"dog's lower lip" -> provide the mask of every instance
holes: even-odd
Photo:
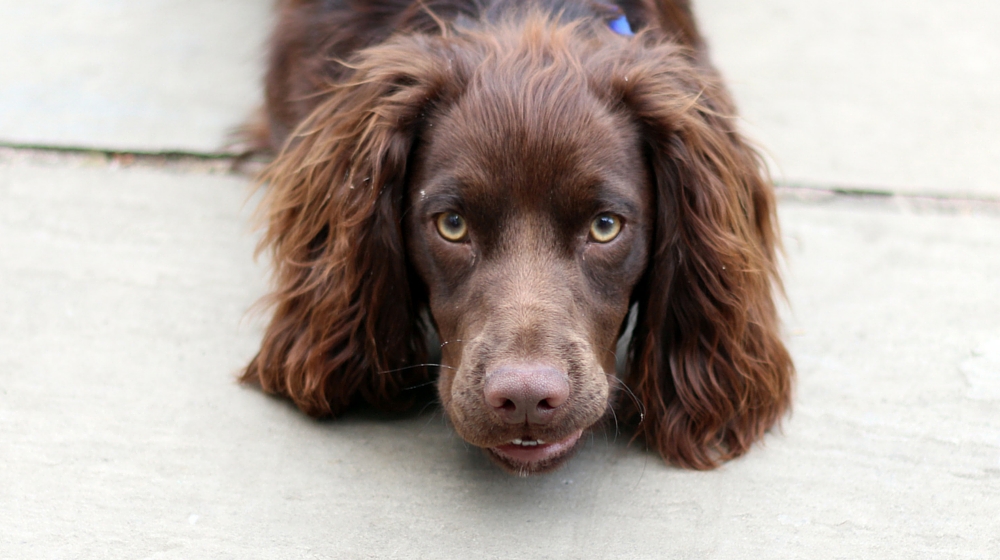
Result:
[[[541,443],[531,446],[525,446],[519,443],[512,442],[491,448],[491,451],[504,458],[519,464],[528,465],[541,462],[561,455],[573,448],[582,435],[583,430],[578,430],[560,441],[547,443]]]

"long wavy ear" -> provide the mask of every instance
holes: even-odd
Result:
[[[422,383],[429,375],[423,366],[426,350],[418,316],[419,303],[411,292],[400,221],[404,203],[407,164],[425,108],[455,87],[447,62],[430,38],[418,36],[366,50],[356,62],[351,82],[331,87],[324,100],[298,128],[264,176],[268,185],[260,210],[268,228],[258,250],[272,254],[275,288],[266,301],[275,309],[259,352],[242,375],[242,381],[258,384],[267,392],[290,397],[300,409],[315,417],[337,414],[359,396],[378,406],[392,408],[406,404],[400,390]]]
[[[639,433],[670,462],[689,468],[708,469],[743,453],[779,420],[789,405],[794,367],[781,339],[774,298],[781,289],[776,263],[778,236],[773,190],[758,156],[737,131],[734,107],[714,71],[696,62],[690,51],[663,45],[654,47],[633,51],[631,63],[619,64],[612,73],[623,102],[643,126],[657,202],[657,220],[649,270],[636,295],[640,312],[632,343],[630,382],[645,409],[645,418],[639,422]]]

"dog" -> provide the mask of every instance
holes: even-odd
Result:
[[[790,404],[794,365],[781,340],[775,302],[781,288],[776,262],[779,241],[773,190],[759,156],[738,131],[734,105],[709,57],[687,0],[280,0],[266,79],[266,121],[257,133],[260,143],[279,152],[262,176],[267,185],[261,208],[267,228],[260,245],[273,259],[275,288],[267,300],[274,312],[258,352],[241,379],[290,400],[314,417],[336,416],[357,401],[392,410],[410,404],[413,388],[435,382],[441,407],[457,433],[511,474],[545,473],[565,463],[588,432],[612,420],[628,423],[648,447],[679,468],[709,469],[744,453],[783,417]]]

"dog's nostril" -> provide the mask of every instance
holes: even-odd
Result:
[[[516,407],[515,403],[510,400],[505,400],[503,404],[500,408],[508,412],[512,412],[516,411]]]

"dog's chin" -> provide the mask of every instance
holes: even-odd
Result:
[[[508,473],[520,476],[527,476],[554,471],[559,468],[573,456],[581,439],[583,432],[582,428],[560,441],[529,446],[510,443],[484,449],[487,455],[497,464]]]

